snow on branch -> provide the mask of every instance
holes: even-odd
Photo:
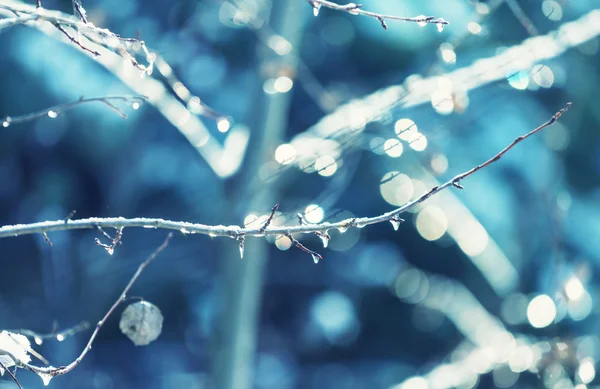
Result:
[[[88,46],[81,38],[85,38],[119,55],[129,62],[140,71],[147,74],[151,74],[153,69],[155,56],[148,51],[144,41],[133,38],[124,38],[107,29],[97,27],[92,23],[78,20],[70,16],[57,11],[53,11],[10,0],[1,0],[0,5],[0,16],[10,14],[14,17],[0,19],[0,31],[6,28],[23,25],[46,23],[54,27],[81,49],[96,57],[102,54],[98,51]],[[146,64],[142,64],[135,58],[138,51],[145,55]]]
[[[389,222],[396,231],[401,221],[399,215],[421,203],[444,189],[451,187],[462,189],[461,181],[482,169],[499,160],[505,154],[523,140],[552,125],[567,111],[572,103],[568,103],[565,107],[558,111],[546,122],[527,133],[516,138],[502,150],[486,161],[456,176],[444,183],[434,187],[414,200],[407,203],[400,207],[386,213],[372,217],[352,218],[339,221],[310,224],[300,222],[300,225],[272,225],[273,215],[279,206],[274,207],[266,223],[252,228],[236,226],[210,225],[195,223],[165,220],[157,218],[90,218],[84,219],[49,221],[29,224],[9,225],[0,227],[0,238],[56,231],[82,229],[114,228],[118,230],[130,227],[157,228],[177,230],[184,234],[204,234],[213,237],[219,236],[232,238],[240,242],[240,249],[242,253],[244,242],[247,236],[259,237],[273,235],[291,237],[291,234],[314,234],[320,237],[328,236],[327,231],[331,229],[337,229],[343,232],[352,227],[362,228],[368,225]],[[299,248],[315,257],[313,250],[306,250],[293,238],[292,242]],[[323,239],[324,246],[329,239]],[[316,260],[321,259],[319,254]]]
[[[102,103],[112,110],[118,115],[124,119],[127,119],[127,114],[113,103],[115,101],[121,101],[126,103],[131,106],[134,110],[139,108],[141,104],[146,101],[146,96],[135,95],[129,96],[123,95],[121,96],[107,96],[91,98],[86,98],[82,97],[75,101],[57,105],[35,112],[18,116],[7,116],[3,119],[0,119],[3,128],[9,127],[10,125],[19,124],[36,120],[43,117],[55,118],[67,111],[78,107],[78,106],[93,102],[98,102]]]
[[[57,21],[63,27],[67,25],[80,32],[77,36],[79,43],[88,49],[85,53],[96,52],[101,55],[90,55],[94,60],[103,66],[137,94],[147,96],[148,103],[155,107],[188,141],[216,174],[222,177],[228,177],[238,170],[246,148],[250,132],[243,127],[229,129],[231,125],[229,118],[208,106],[197,96],[193,95],[189,89],[177,79],[171,66],[155,52],[150,52],[142,41],[122,38],[108,30],[97,28],[93,24],[80,21],[68,14],[38,8],[19,0],[0,0],[0,31],[4,28],[21,25],[34,28],[55,39],[62,40],[64,34],[52,24],[43,21]],[[150,77],[140,77],[139,69],[135,66],[126,66],[128,49],[132,52],[141,51],[166,82]],[[231,132],[229,137],[234,137],[237,142],[226,142],[222,147],[198,117],[203,116],[216,120],[219,130]],[[227,148],[230,143],[236,147]],[[125,53],[119,48],[126,48]]]
[[[362,4],[351,3],[343,4],[339,4],[326,0],[306,0],[313,8],[314,15],[318,16],[321,7],[325,7],[334,10],[348,13],[354,15],[361,15],[374,18],[378,20],[383,28],[387,30],[388,28],[386,20],[392,20],[417,23],[421,26],[424,26],[428,24],[435,24],[439,32],[443,31],[444,27],[450,23],[444,19],[431,16],[403,17],[402,16],[388,15],[367,11],[362,9]]]

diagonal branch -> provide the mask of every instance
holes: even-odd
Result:
[[[363,227],[384,222],[390,222],[394,227],[399,221],[399,215],[421,203],[441,191],[449,187],[454,187],[462,189],[460,182],[473,174],[497,161],[505,154],[519,143],[547,127],[553,125],[570,107],[572,103],[567,103],[564,108],[554,114],[548,121],[529,132],[520,136],[491,158],[467,171],[457,175],[443,184],[432,188],[416,199],[398,208],[378,216],[347,219],[332,223],[304,224],[297,226],[270,226],[264,230],[261,226],[253,228],[243,228],[238,226],[208,225],[194,223],[173,221],[155,218],[90,218],[86,219],[49,221],[29,224],[11,225],[0,227],[0,238],[55,231],[104,227],[121,228],[132,227],[159,228],[175,230],[188,234],[193,233],[208,235],[212,237],[219,236],[232,238],[238,240],[246,236],[288,235],[294,233],[324,233],[331,229],[338,229],[344,231],[352,227]]]
[[[39,7],[35,7],[15,1],[9,0],[0,1],[0,10],[8,11],[17,16],[9,18],[0,18],[0,30],[19,25],[32,25],[28,22],[37,21],[47,22],[55,27],[73,43],[80,48],[95,56],[101,55],[97,50],[90,49],[77,39],[67,32],[66,28],[70,28],[89,40],[119,55],[128,61],[140,71],[147,74],[151,74],[154,66],[154,58],[146,47],[144,41],[132,38],[123,38],[109,30],[104,28],[97,27],[91,23],[78,20],[60,12],[49,10]],[[145,56],[148,65],[141,64],[135,57],[135,51],[141,51]],[[139,50],[132,48],[134,43]]]
[[[437,18],[433,16],[404,17],[400,16],[382,14],[368,11],[362,9],[362,4],[351,3],[343,4],[339,4],[326,0],[306,0],[313,8],[315,16],[317,16],[321,7],[325,7],[334,10],[348,13],[354,15],[361,15],[371,17],[377,19],[384,29],[388,30],[386,20],[393,20],[407,22],[413,22],[423,26],[427,24],[435,24],[440,32],[442,31],[445,26],[450,23],[442,18]]]
[[[0,360],[0,368],[5,370],[15,382],[20,389],[23,389],[21,385],[13,372],[10,371],[8,367],[6,367]]]
[[[113,304],[101,320],[99,321],[86,346],[81,353],[73,362],[68,365],[59,367],[40,367],[18,361],[17,366],[31,371],[43,377],[50,378],[68,373],[80,364],[86,355],[91,349],[94,341],[103,325],[113,313],[118,306],[125,300],[129,291],[146,267],[155,260],[158,255],[167,247],[173,235],[170,232],[161,245],[149,256],[140,265],[118,298]]]

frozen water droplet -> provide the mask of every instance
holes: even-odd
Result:
[[[327,248],[330,238],[329,234],[326,232],[319,235],[319,236],[322,242],[324,248]]]
[[[139,109],[140,108],[140,104],[139,102],[135,102],[132,104],[132,108],[135,110]]]
[[[390,223],[392,223],[392,227],[394,228],[394,231],[398,231],[398,228],[400,228],[400,222],[401,224],[404,220],[405,219],[401,219],[398,217],[399,218],[390,219]]]
[[[244,253],[244,245],[245,247],[243,240],[239,245],[240,258],[243,259]]]
[[[321,6],[321,4],[319,3],[314,3],[312,4],[313,8],[313,13],[315,17],[317,17],[319,13]]]
[[[422,27],[426,26],[428,22],[424,21],[428,18],[424,15],[420,15],[415,18],[423,21],[419,21],[418,20],[417,24]]]
[[[65,340],[65,336],[62,334],[58,334],[56,337],[57,341],[61,342]]]
[[[5,119],[2,124],[3,127],[5,128],[9,126],[10,125],[10,121],[9,119]]]
[[[51,118],[53,119],[57,117],[58,115],[59,114],[55,111],[50,110],[50,111],[47,112],[47,115]]]
[[[368,225],[365,223],[356,223],[356,227],[360,229],[364,228],[364,227]]]
[[[442,23],[438,23],[436,24],[438,32],[442,32],[444,29],[446,25],[447,24]]]
[[[344,233],[349,229],[346,227],[339,227],[338,230],[340,233]]]
[[[34,340],[37,345],[42,345],[43,341],[43,339],[39,337],[35,337]]]
[[[48,386],[53,377],[52,375],[45,373],[38,373],[43,382],[44,386]]]
[[[181,228],[180,231],[183,234],[189,234],[192,232],[184,228]]]
[[[311,254],[314,262],[315,264],[319,264],[318,263],[321,258],[318,254],[313,254],[315,253]]]
[[[210,238],[213,238],[217,236],[217,234],[211,232],[208,234]]]
[[[108,254],[112,256],[114,253],[114,247],[110,246],[105,248]]]

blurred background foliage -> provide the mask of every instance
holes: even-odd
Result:
[[[430,1],[363,0],[365,10],[404,16],[435,15],[451,22],[441,33],[434,26],[390,21],[386,32],[377,20],[322,8],[316,18],[305,0],[212,0],[142,1],[91,0],[84,2],[90,21],[123,36],[144,39],[150,49],[161,55],[192,94],[232,119],[232,128],[248,128],[251,139],[241,168],[226,178],[214,172],[176,128],[148,103],[137,110],[123,106],[130,118],[123,120],[105,106],[89,104],[60,116],[0,129],[0,225],[62,219],[75,209],[77,217],[153,217],[211,224],[242,224],[280,204],[276,222],[294,224],[299,211],[311,222],[381,214],[492,156],[516,137],[543,123],[570,100],[574,106],[557,124],[514,148],[505,158],[464,181],[465,190],[450,189],[411,210],[397,232],[388,223],[342,232],[334,231],[327,249],[316,236],[301,236],[303,243],[325,256],[318,265],[283,238],[270,241],[260,260],[268,260],[258,281],[260,302],[251,379],[235,388],[285,389],[290,388],[391,388],[418,389],[510,387],[584,388],[595,384],[594,366],[600,355],[598,327],[598,256],[600,252],[599,51],[598,30],[583,43],[527,69],[473,87],[453,84],[447,97],[443,75],[506,51],[535,34],[551,36],[564,23],[577,21],[598,7],[598,0]],[[164,254],[144,272],[132,291],[159,306],[165,317],[163,334],[148,347],[136,347],[119,332],[117,316],[104,326],[91,352],[77,369],[49,384],[66,388],[221,388],[216,357],[221,351],[227,299],[223,297],[236,281],[222,268],[223,261],[253,267],[254,256],[239,260],[235,241],[178,234]],[[97,230],[50,233],[52,248],[39,235],[0,240],[0,328],[26,328],[44,333],[86,320],[94,324],[112,304],[141,261],[164,239],[164,230],[128,229],[113,256],[94,244]],[[121,81],[72,45],[19,25],[0,33],[0,116],[15,116],[85,97],[132,93]],[[356,124],[341,135],[318,137],[318,121],[342,105],[396,84],[410,89],[410,83],[438,76],[439,91],[425,91],[425,101],[382,109],[375,120],[363,124],[362,109],[368,110],[369,101],[358,101],[342,118]],[[87,342],[86,332],[59,341],[46,341],[38,350],[56,366],[72,362]],[[211,136],[223,144],[230,132],[203,118]],[[25,388],[43,386],[39,377],[20,371],[18,377]],[[71,13],[71,1],[44,0],[43,7]],[[253,194],[272,188],[274,200],[255,206]],[[279,136],[268,138],[268,115],[277,116]],[[247,239],[247,247],[260,244],[258,239]],[[262,164],[252,171],[253,158]],[[291,19],[296,26],[285,35]]]

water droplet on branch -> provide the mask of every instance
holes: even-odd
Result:
[[[396,218],[390,219],[390,224],[391,222],[393,229],[394,227],[394,231],[398,231],[398,228],[400,228],[400,223],[401,223],[405,220],[398,217],[394,217]]]
[[[245,238],[242,237],[240,240],[239,246],[240,258],[243,259],[244,254],[245,242]]]
[[[319,234],[319,237],[321,240],[324,248],[327,248],[329,242],[331,238],[329,234],[326,232]]]
[[[48,386],[53,377],[53,376],[47,373],[38,373],[39,377],[42,379],[44,386]]]
[[[321,4],[315,2],[315,3],[312,4],[313,8],[313,13],[315,17],[317,17],[319,13],[321,6]]]
[[[317,263],[323,258],[318,254],[314,253],[310,254],[312,255],[313,260],[315,264],[319,264]]]

